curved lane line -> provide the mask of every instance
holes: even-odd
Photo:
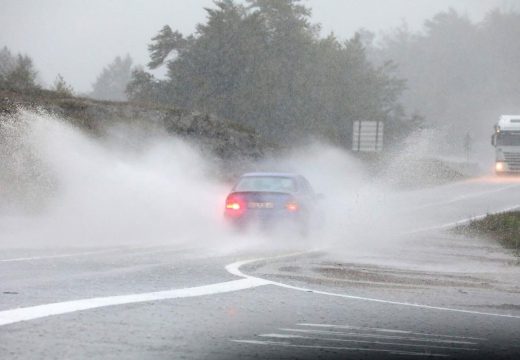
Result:
[[[243,279],[195,287],[146,293],[103,297],[75,300],[0,311],[0,326],[52,316],[105,307],[112,306],[154,301],[203,296],[238,291],[268,285],[272,285],[294,290],[317,294],[357,300],[412,307],[425,309],[447,311],[470,314],[520,319],[520,316],[503,314],[489,313],[466,310],[441,307],[371,298],[322,291],[299,287],[252,276],[242,272],[239,268],[245,265],[257,262],[297,256],[314,252],[313,250],[271,257],[251,259],[228,264],[225,268],[228,272]]]
[[[195,297],[236,291],[248,289],[266,285],[270,283],[261,279],[249,278],[196,287],[146,293],[94,298],[69,301],[22,308],[3,311],[0,311],[0,326],[52,316],[105,307],[110,306],[171,299]]]
[[[317,249],[295,253],[282,255],[273,257],[259,258],[241,261],[226,265],[225,269],[230,273],[243,279],[196,287],[146,293],[82,299],[0,311],[0,326],[47,317],[103,307],[136,303],[181,298],[185,298],[231,292],[253,288],[265,285],[273,285],[288,289],[336,297],[365,301],[435,310],[446,311],[470,314],[520,319],[520,316],[514,315],[490,313],[402,302],[391,301],[380,299],[362,297],[344,294],[328,292],[299,287],[272,281],[244,274],[239,268],[244,265],[256,262],[296,256],[315,252]],[[94,252],[86,253],[67,254],[51,256],[28,258],[8,259],[0,260],[2,262],[6,262],[59,257],[88,255]],[[472,221],[474,217],[456,222],[426,229],[419,229],[419,231],[444,228],[458,223]],[[516,206],[509,209],[514,209],[520,206]]]
[[[105,307],[112,306],[154,301],[203,296],[238,291],[271,284],[273,282],[253,277],[240,276],[242,279],[189,288],[185,288],[146,293],[92,298],[53,303],[8,310],[0,311],[0,326],[52,316]],[[245,263],[262,261],[300,255],[307,252],[294,253],[267,258],[259,258],[233,263],[239,266]]]
[[[520,319],[520,315],[503,314],[483,312],[468,310],[444,307],[433,306],[421,304],[395,301],[357,296],[339,293],[330,292],[295,286],[256,277],[243,273],[240,269],[241,266],[268,259],[252,259],[254,260],[239,261],[226,266],[226,270],[232,274],[238,276],[251,280],[259,280],[263,281],[267,284],[278,286],[284,288],[310,293],[348,299],[355,300],[401,306],[412,307],[423,309],[443,311],[476,315],[500,317],[516,319]],[[286,255],[282,257],[288,257],[292,255]]]

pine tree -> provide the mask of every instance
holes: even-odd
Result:
[[[128,54],[124,59],[118,56],[114,59],[114,61],[104,68],[93,85],[93,90],[90,95],[91,97],[102,100],[121,101],[126,101],[126,88],[131,78],[132,68],[132,60]]]
[[[74,95],[74,91],[71,85],[70,85],[66,82],[61,74],[58,74],[54,82],[53,86],[53,90],[60,94],[61,95],[68,96],[72,96]]]

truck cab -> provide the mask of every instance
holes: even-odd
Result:
[[[491,140],[492,144],[495,148],[495,171],[497,175],[510,174],[520,174],[520,115],[502,115],[499,119],[498,123],[494,125],[494,133]]]

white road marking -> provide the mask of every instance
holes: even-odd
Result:
[[[448,344],[471,345],[477,345],[477,343],[471,341],[457,340],[433,339],[429,338],[425,338],[411,337],[390,335],[370,334],[365,334],[353,332],[344,332],[329,330],[300,329],[288,328],[280,328],[279,330],[283,331],[292,332],[314,334],[330,335],[348,337],[374,338],[385,339],[401,340],[418,342],[437,343]]]
[[[458,196],[451,199],[437,202],[429,203],[415,207],[411,210],[419,210],[425,208],[437,206],[450,204],[468,199],[499,192],[513,188],[519,187],[520,185],[514,184],[515,185],[510,185],[496,189],[489,190],[465,195]]]
[[[278,346],[287,347],[293,347],[298,348],[336,350],[348,351],[371,352],[379,352],[388,353],[396,355],[424,356],[433,357],[447,357],[450,355],[444,354],[438,354],[427,352],[420,352],[404,351],[388,349],[380,349],[362,348],[348,347],[332,346],[310,345],[302,345],[292,344],[288,342],[270,341],[248,340],[230,340],[237,343],[260,345]]]
[[[417,229],[409,231],[403,233],[403,235],[408,235],[427,231],[445,229],[467,224],[473,221],[479,220],[484,218],[489,215],[512,211],[519,209],[520,205],[516,205],[510,207],[495,211],[484,214],[479,215],[463,219],[453,222]]]
[[[110,306],[171,299],[204,296],[249,289],[268,284],[269,283],[261,279],[241,279],[231,281],[202,286],[196,287],[146,293],[94,298],[62,302],[28,307],[2,311],[0,311],[0,326],[51,316],[64,314]]]
[[[311,339],[310,337],[302,336],[304,335],[286,334],[272,333],[269,333],[265,334],[260,334],[257,336],[262,337],[278,338],[285,339]]]
[[[408,347],[427,348],[444,349],[453,350],[472,351],[476,351],[479,349],[477,348],[457,347],[427,344],[412,344],[400,342],[400,343],[393,342],[377,341],[347,339],[343,339],[322,337],[313,337],[301,335],[287,334],[269,333],[271,334],[261,334],[257,336],[262,337],[272,338],[287,339],[299,339],[325,341],[336,342],[359,343],[365,344],[384,345],[393,346]]]
[[[271,284],[276,285],[290,289],[311,293],[343,298],[372,302],[418,308],[432,310],[460,313],[476,315],[500,317],[516,319],[520,319],[520,315],[504,314],[483,312],[468,310],[453,308],[433,306],[421,304],[404,302],[386,300],[382,299],[370,298],[330,292],[315,290],[307,288],[303,288],[280,283],[276,283],[272,282]]]
[[[272,257],[268,257],[252,259],[245,260],[232,263],[225,266],[226,271],[236,276],[244,278],[255,278],[250,276],[243,273],[240,269],[242,266],[253,263],[258,262],[270,260],[282,259],[283,258],[294,257],[302,255],[306,255],[313,252],[319,251],[321,249],[312,249],[314,250],[309,250],[280,255]],[[275,282],[269,282],[274,283]],[[264,280],[267,281],[269,280]]]
[[[180,248],[163,248],[151,247],[147,246],[147,247],[114,248],[86,252],[82,252],[59,254],[47,255],[24,257],[5,259],[0,259],[0,263],[15,262],[41,260],[53,259],[57,258],[78,257],[100,254],[116,252],[120,253],[117,255],[146,255],[158,253],[171,252],[180,252],[193,249],[188,247]],[[142,250],[150,249],[152,248],[158,248],[154,250],[136,252]]]
[[[312,251],[299,252],[301,253],[283,255],[274,257],[241,261],[229,264],[225,267],[228,272],[244,279],[196,287],[146,293],[93,298],[61,302],[8,310],[0,311],[0,326],[47,317],[103,307],[153,301],[162,300],[203,296],[249,289],[265,285],[273,285],[289,289],[311,293],[357,300],[443,311],[447,311],[475,315],[480,315],[520,319],[520,316],[504,314],[490,313],[426,305],[355,296],[315,290],[307,288],[298,287],[247,275],[240,271],[240,267],[250,263],[299,255],[312,252]],[[96,254],[104,252],[115,251],[113,248],[109,250],[44,256],[26,257],[0,260],[0,262],[10,262],[59,258]],[[423,231],[443,228],[467,222],[487,215],[488,214],[468,219],[415,231]],[[520,207],[518,205],[501,211],[513,210]],[[427,354],[431,357],[436,355]]]
[[[484,338],[473,337],[437,334],[417,332],[414,332],[405,330],[389,329],[382,328],[364,327],[346,325],[324,324],[303,323],[299,323],[298,326],[317,327],[333,328],[348,329],[356,330],[369,331],[389,333],[408,334],[413,335],[428,336],[461,339],[480,340],[484,341],[488,339]]]
[[[83,299],[39,305],[22,308],[0,311],[0,326],[52,316],[110,306],[121,305],[144,302],[211,295],[248,289],[270,284],[273,282],[258,278],[241,276],[243,279],[224,282],[202,286],[147,293],[123,295]],[[242,264],[271,259],[275,259],[303,254],[309,252],[302,252],[276,256],[271,258],[261,258],[238,262],[228,265],[230,272],[234,269],[239,273],[238,269]]]
[[[29,261],[36,260],[42,260],[59,258],[74,257],[91,255],[96,254],[107,253],[117,251],[113,249],[108,250],[96,251],[83,252],[73,253],[61,254],[47,255],[27,257],[23,257],[7,259],[0,259],[0,263],[13,262]]]
[[[482,312],[470,310],[435,306],[413,303],[395,301],[357,296],[339,293],[335,293],[290,285],[256,277],[243,273],[240,269],[241,266],[260,261],[275,259],[281,257],[274,257],[276,258],[256,259],[241,261],[230,264],[225,267],[227,271],[234,275],[249,279],[256,279],[264,281],[269,284],[289,289],[310,293],[356,300],[386,304],[418,308],[422,309],[442,311],[475,315],[501,317],[515,319],[520,319],[520,315],[505,314]],[[303,253],[292,254],[281,256],[284,257],[295,256]],[[307,253],[311,253],[313,251],[307,251]]]
[[[504,314],[489,313],[417,304],[362,297],[328,292],[299,287],[272,281],[244,274],[239,268],[244,265],[256,262],[297,256],[313,252],[311,251],[301,252],[277,256],[240,261],[229,264],[224,268],[230,273],[244,279],[190,288],[178,289],[148,293],[124,295],[84,299],[40,305],[9,310],[0,311],[0,326],[47,317],[103,307],[143,302],[210,295],[248,289],[265,285],[273,285],[289,289],[310,293],[351,299],[427,309],[470,314],[520,319],[520,316]]]

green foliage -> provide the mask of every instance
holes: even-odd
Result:
[[[516,250],[517,254],[519,254],[520,246],[520,211],[512,211],[503,213],[488,215],[483,219],[474,221],[467,225],[459,228],[458,231],[474,234],[489,236],[497,240],[505,246]]]
[[[16,65],[16,58],[11,54],[10,50],[6,47],[5,47],[0,50],[0,87],[3,83],[5,86],[5,82],[8,75],[10,73],[13,71]]]
[[[20,90],[27,90],[39,88],[39,87],[36,83],[37,72],[34,68],[33,61],[29,56],[20,54],[16,55],[17,56],[12,55],[8,48],[4,47],[0,52],[0,88]]]
[[[172,51],[181,49],[185,46],[187,42],[179,32],[173,32],[170,27],[167,25],[162,28],[158,35],[152,38],[153,43],[149,45],[148,50],[149,48],[151,60],[148,65],[152,70],[158,67],[164,62],[166,58]]]
[[[319,37],[319,26],[310,23],[310,10],[295,0],[248,0],[244,6],[231,0],[215,1],[215,7],[207,10],[207,22],[198,25],[195,35],[185,37],[165,26],[153,40],[149,47],[151,54],[150,68],[166,65],[168,71],[166,80],[158,81],[142,72],[136,72],[128,90],[133,100],[150,99],[150,93],[157,101],[170,103],[182,107],[216,114],[256,129],[267,141],[290,142],[312,136],[326,139],[349,147],[353,120],[376,119],[389,122],[405,122],[405,116],[397,101],[405,84],[393,76],[391,66],[373,67],[367,58],[359,35],[344,43],[331,36],[324,38]]]
[[[129,101],[148,103],[154,103],[161,102],[160,100],[164,98],[164,94],[161,93],[161,83],[157,81],[153,75],[145,71],[141,68],[137,68],[133,70],[131,78],[126,88],[126,94]],[[168,102],[165,98],[163,102]]]
[[[118,56],[114,59],[114,61],[104,68],[93,85],[93,90],[90,96],[96,99],[118,101],[126,101],[126,87],[131,79],[132,69],[132,60],[128,54],[126,57],[122,58]]]
[[[53,86],[53,90],[57,92],[58,94],[66,96],[72,96],[74,95],[74,91],[71,85],[70,85],[66,82],[61,74],[58,74],[54,82]]]
[[[153,99],[154,89],[154,83],[155,83],[153,75],[150,74],[141,69],[135,69],[132,73],[131,80],[127,85],[126,92],[127,96],[130,101],[150,101]]]

